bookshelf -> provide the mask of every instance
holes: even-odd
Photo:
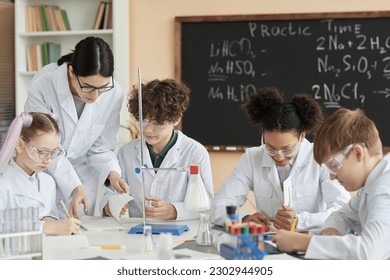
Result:
[[[61,45],[61,55],[67,54],[73,50],[75,45],[82,39],[88,36],[95,36],[103,39],[110,44],[115,58],[115,63],[114,78],[121,84],[125,98],[121,113],[121,125],[128,127],[129,115],[127,109],[127,95],[130,90],[130,75],[129,71],[130,61],[129,55],[130,51],[129,46],[129,0],[112,0],[112,29],[93,30],[97,11],[101,0],[47,0],[43,1],[33,0],[17,0],[15,3],[15,98],[16,115],[24,110],[24,104],[27,97],[27,88],[36,71],[27,71],[26,45],[33,44],[41,44],[47,42],[53,42]],[[66,10],[71,27],[71,31],[58,31],[26,32],[26,6],[36,4],[57,5],[62,9]],[[117,137],[119,142],[123,142],[129,140],[129,132],[126,128],[121,128]]]

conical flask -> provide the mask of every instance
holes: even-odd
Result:
[[[202,212],[200,211],[210,210],[212,202],[212,198],[206,188],[200,173],[200,164],[190,164],[190,174],[188,184],[184,201],[184,207],[189,210],[193,211]]]
[[[184,207],[189,210],[194,211],[200,212],[200,222],[197,236],[196,241],[198,245],[211,245],[213,244],[208,212],[211,207],[212,202],[212,198],[210,194],[207,190],[202,179],[200,172],[200,168],[199,164],[191,164],[190,167],[190,175],[186,195],[184,201]]]

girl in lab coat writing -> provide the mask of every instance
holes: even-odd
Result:
[[[139,139],[130,142],[122,147],[118,153],[119,162],[123,172],[123,179],[130,184],[130,192],[134,199],[129,203],[128,210],[131,217],[143,217],[142,201],[146,199],[146,217],[161,219],[171,219],[182,220],[199,218],[199,213],[184,209],[184,198],[186,193],[189,176],[189,172],[158,170],[144,170],[145,198],[142,195],[141,174],[136,174],[134,169],[145,164],[149,167],[160,168],[168,168],[189,167],[193,162],[201,165],[201,174],[208,192],[213,197],[212,177],[210,159],[207,151],[201,144],[185,135],[180,131],[173,129],[179,122],[189,103],[189,88],[178,81],[168,79],[164,80],[154,80],[142,85],[142,100],[144,148],[144,162],[141,161],[141,143]],[[136,88],[132,92],[128,105],[129,111],[139,120],[138,89]],[[107,201],[114,193],[107,191],[101,202],[101,207],[104,215],[111,215]]]
[[[337,181],[330,179],[328,172],[315,162],[312,155],[312,144],[305,139],[306,133],[314,131],[322,121],[323,117],[320,106],[311,96],[304,94],[293,95],[292,102],[285,102],[281,93],[275,88],[262,88],[249,96],[244,108],[251,122],[262,126],[262,146],[247,149],[240,159],[232,174],[223,184],[220,192],[216,195],[210,215],[211,221],[219,225],[224,225],[226,214],[226,205],[242,205],[246,202],[249,191],[253,191],[256,201],[256,206],[259,211],[251,215],[241,212],[240,217],[244,223],[251,221],[265,224],[268,231],[273,221],[274,228],[302,231],[312,230],[321,226],[330,213],[340,208],[349,200],[350,196]]]
[[[53,159],[60,155],[62,151],[59,147],[59,129],[56,122],[51,115],[40,113],[21,113],[12,123],[9,129],[1,150],[0,155],[1,172],[0,177],[0,210],[16,208],[28,208],[30,207],[39,208],[39,218],[41,221],[42,230],[44,234],[60,235],[75,234],[79,229],[81,222],[77,219],[70,217],[64,220],[58,220],[57,208],[55,203],[56,193],[56,187],[54,179],[49,175],[41,171],[47,168]],[[12,157],[15,150],[16,156]]]
[[[314,139],[314,157],[317,162],[327,168],[332,178],[337,178],[347,191],[357,191],[356,195],[345,205],[337,211],[333,212],[325,222],[320,235],[308,235],[287,232],[282,230],[277,233],[273,240],[281,251],[306,251],[305,257],[311,259],[390,259],[390,174],[390,156],[383,156],[381,141],[376,126],[360,109],[350,110],[344,108],[338,110],[325,120]]]
[[[70,204],[70,215],[77,217],[84,212],[93,216],[98,187],[108,182],[119,192],[128,192],[128,184],[120,178],[121,172],[114,150],[116,142],[116,135],[119,128],[119,116],[123,98],[121,86],[114,80],[113,75],[114,66],[113,55],[108,44],[100,38],[88,37],[78,43],[73,52],[60,58],[57,63],[50,64],[42,68],[34,77],[28,89],[28,96],[25,106],[25,111],[51,112],[58,116],[58,120],[61,136],[61,145],[64,150],[64,155],[57,158],[48,168],[46,172],[55,178],[58,189],[57,196]],[[78,209],[79,204],[84,204],[84,209]]]

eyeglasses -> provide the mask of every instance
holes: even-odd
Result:
[[[143,119],[142,123],[142,127],[145,128],[147,126],[149,126],[154,129],[162,129],[166,128],[169,124],[168,122],[163,122],[165,123],[160,124],[156,121],[155,120]],[[137,124],[139,127],[139,121],[138,119]]]
[[[76,76],[77,78],[78,83],[82,92],[87,93],[92,93],[96,91],[97,90],[99,95],[110,90],[114,88],[114,83],[113,76],[111,76],[112,79],[111,84],[110,86],[96,87],[90,85],[86,86],[82,86],[79,79],[79,76]]]
[[[277,156],[278,155],[280,155],[286,158],[290,158],[294,157],[299,149],[300,145],[300,143],[299,138],[296,144],[293,147],[285,149],[280,150],[276,150],[268,146],[264,142],[264,137],[262,137],[262,145],[264,145],[266,151],[269,156],[273,158]]]
[[[344,159],[348,154],[351,150],[355,144],[350,144],[339,152],[334,156],[329,159],[324,163],[323,162],[322,167],[328,171],[331,175],[335,176],[342,166],[343,166],[342,163]],[[361,145],[364,146],[364,143]]]
[[[49,151],[51,150],[41,150],[37,148],[28,142],[26,139],[22,138],[23,141],[31,147],[32,152],[28,149],[26,149],[27,151],[28,156],[34,161],[37,162],[42,162],[45,160],[50,159],[48,158],[53,159],[57,157],[63,153],[63,151],[59,148],[57,147],[56,149]]]

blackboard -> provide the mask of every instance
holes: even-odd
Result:
[[[192,89],[190,106],[183,116],[182,125],[183,132],[202,143],[210,150],[241,150],[247,147],[260,145],[260,129],[250,125],[241,107],[248,94],[260,87],[274,86],[284,93],[288,102],[293,94],[305,92],[313,95],[322,106],[326,116],[341,107],[351,108],[362,108],[369,117],[374,120],[378,128],[384,146],[390,146],[390,125],[388,124],[390,107],[390,12],[359,12],[349,13],[291,14],[181,17],[175,18],[175,77],[185,82]]]

